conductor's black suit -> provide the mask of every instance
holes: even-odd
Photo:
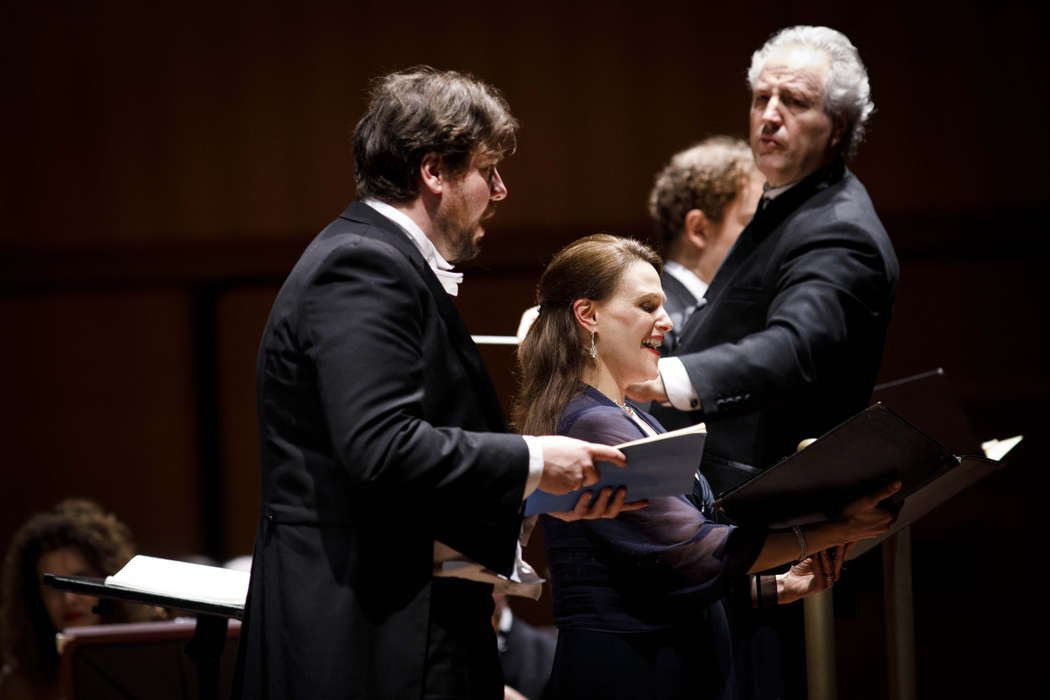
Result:
[[[700,401],[700,411],[687,413],[664,407],[655,413],[667,426],[706,421],[709,433],[704,456],[704,470],[717,493],[794,451],[800,439],[819,436],[868,404],[881,359],[899,273],[896,255],[863,184],[837,159],[759,208],[717,271],[702,303],[679,330],[672,353],[681,359]]]
[[[496,572],[507,574],[512,570],[529,458],[524,438],[506,433],[500,407],[477,352],[448,296],[405,232],[366,204],[355,202],[309,245],[278,294],[264,333],[256,367],[262,455],[262,504],[242,646],[239,681],[243,698],[420,698],[429,663],[470,674],[473,662],[499,671],[494,634],[489,655],[482,660],[428,659],[439,621],[448,622],[475,611],[448,608],[468,604],[491,610],[490,586],[464,581],[451,583],[433,578],[434,541],[442,542]],[[470,593],[455,599],[440,592],[447,585]]]

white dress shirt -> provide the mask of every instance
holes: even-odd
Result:
[[[453,265],[443,258],[433,243],[410,217],[405,213],[386,203],[373,199],[367,199],[363,202],[395,223],[408,235],[430,267],[446,292],[453,296],[458,296],[458,287],[463,278],[463,273],[453,272]]]
[[[699,406],[699,399],[683,364],[678,357],[663,357],[658,362],[658,368],[670,405],[682,411],[696,410]],[[699,301],[703,298],[709,286],[693,272],[675,261],[668,261],[664,266],[664,270],[685,286],[688,291]]]

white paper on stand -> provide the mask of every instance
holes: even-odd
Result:
[[[105,578],[106,585],[214,604],[243,606],[246,599],[250,576],[248,572],[140,555],[136,555],[116,574]]]

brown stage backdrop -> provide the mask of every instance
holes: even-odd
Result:
[[[1021,637],[1046,630],[1039,577],[1045,468],[1045,407],[1050,394],[1044,294],[1048,145],[1043,12],[1023,3],[670,2],[650,3],[335,2],[171,3],[6,0],[0,4],[4,143],[0,185],[0,363],[9,378],[0,416],[4,453],[0,547],[25,517],[69,495],[93,497],[130,523],[144,552],[175,557],[197,552],[220,558],[248,552],[254,532],[258,491],[254,382],[256,344],[273,295],[301,249],[354,195],[347,137],[362,108],[370,77],[419,62],[471,72],[502,88],[523,125],[518,153],[501,168],[510,189],[457,302],[475,333],[511,334],[545,260],[565,242],[596,231],[648,236],[644,202],[654,173],[670,154],[711,133],[746,134],[745,74],[750,54],[779,26],[827,23],[849,34],[869,66],[877,111],[854,169],[867,184],[902,259],[902,282],[883,370],[884,381],[942,366],[978,439],[1027,432],[1026,450],[1007,471],[915,528],[916,608],[921,696],[993,697],[1035,686],[1036,648]],[[884,697],[878,557],[857,564],[838,592],[842,697]],[[483,352],[505,400],[514,392],[512,353],[496,347]],[[549,598],[518,610],[534,620],[549,621]]]

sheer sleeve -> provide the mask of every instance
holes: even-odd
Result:
[[[723,597],[734,578],[747,572],[764,544],[766,528],[754,529],[718,524],[708,519],[685,496],[650,499],[649,507],[621,514],[617,519],[585,521],[579,523],[587,532],[588,539],[623,584],[640,587],[649,593],[672,600],[688,597],[713,602]],[[566,427],[565,434],[589,441],[614,444],[638,438],[640,431],[628,417],[614,407],[598,406],[582,413]]]

